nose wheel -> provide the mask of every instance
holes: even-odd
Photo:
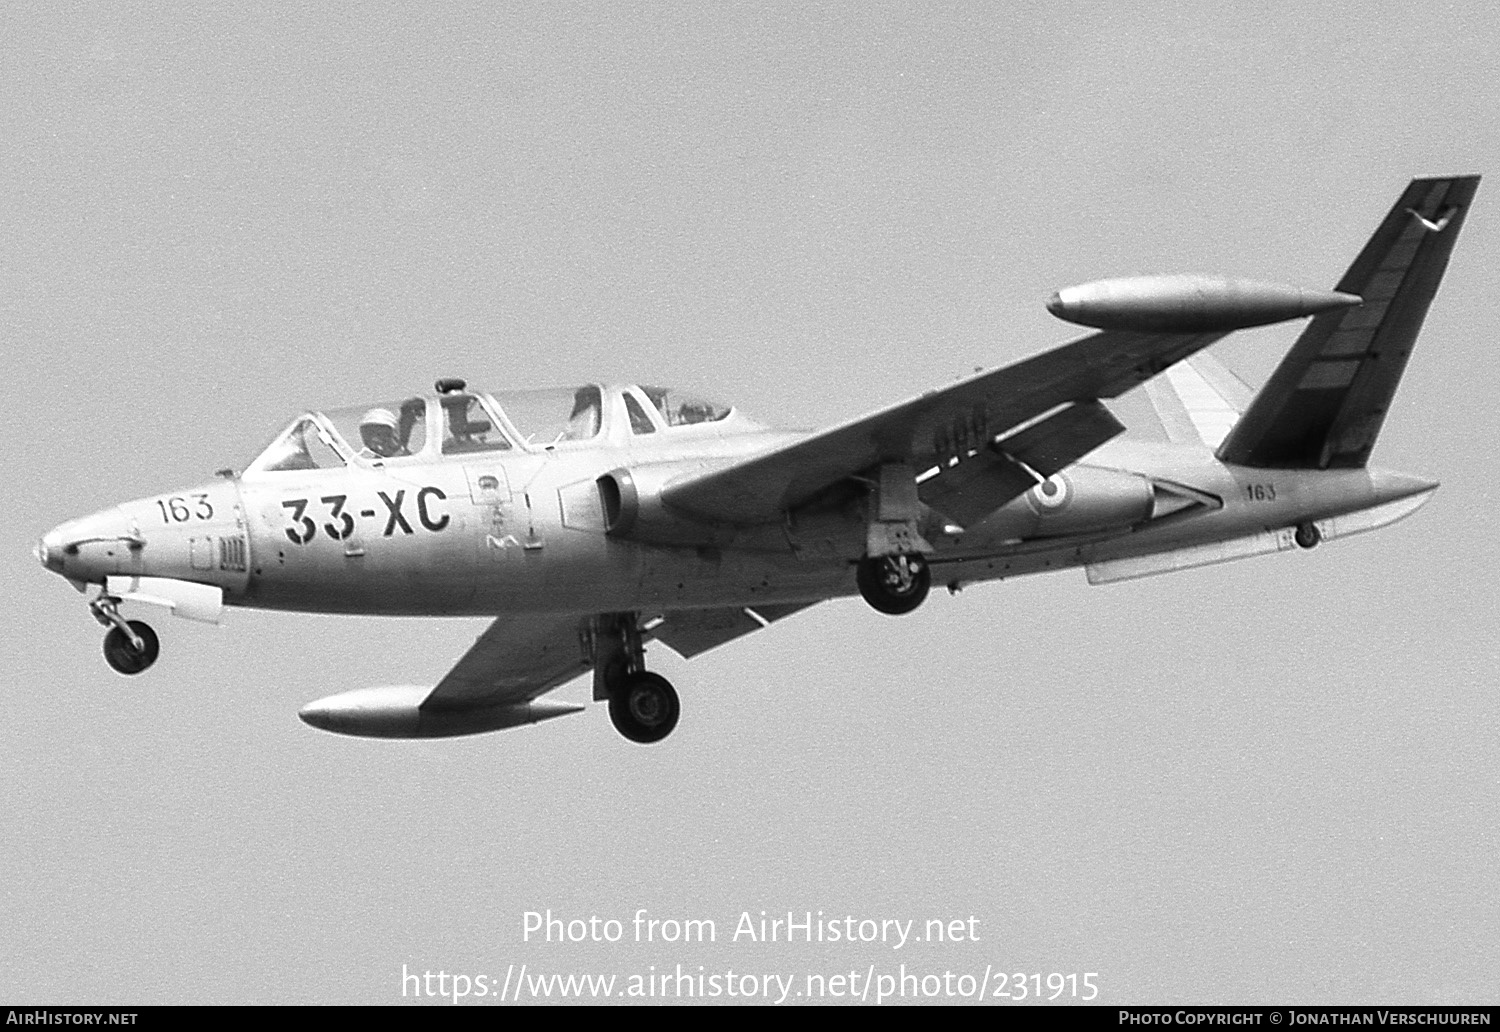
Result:
[[[877,611],[890,615],[901,615],[915,610],[926,598],[930,588],[930,569],[925,559],[918,554],[866,557],[857,565],[856,578],[861,595]]]
[[[112,627],[105,636],[103,649],[106,660],[112,669],[124,675],[138,674],[150,667],[158,659],[160,648],[158,636],[149,625],[141,621],[129,621],[126,625],[129,632],[119,627]]]
[[[627,739],[642,744],[650,744],[662,740],[676,727],[680,714],[680,703],[676,691],[666,679],[656,674],[643,671],[625,676],[609,692],[609,713],[616,730]]]
[[[101,624],[109,628],[103,643],[105,659],[111,668],[124,675],[138,674],[149,668],[159,658],[160,646],[158,636],[149,625],[141,621],[126,621],[118,611],[118,598],[102,594],[90,604],[90,611]]]

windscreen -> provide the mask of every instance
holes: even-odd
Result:
[[[310,414],[296,418],[247,469],[246,473],[275,472],[340,468],[346,463],[332,445],[333,439]]]

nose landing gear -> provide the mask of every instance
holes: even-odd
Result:
[[[126,625],[130,634],[118,627],[111,628],[104,638],[103,649],[106,660],[113,669],[121,674],[130,675],[142,672],[151,666],[158,657],[160,649],[158,637],[149,625],[140,621],[129,621]]]
[[[149,625],[141,621],[127,621],[118,613],[118,599],[103,593],[90,604],[90,611],[101,624],[109,628],[103,643],[104,655],[109,666],[117,672],[126,675],[138,674],[149,668],[159,656],[160,648],[158,636]]]

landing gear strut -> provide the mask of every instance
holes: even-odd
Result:
[[[610,717],[617,731],[628,740],[642,744],[655,743],[667,737],[676,726],[680,715],[680,701],[674,688],[663,676],[646,671],[638,614],[620,613],[601,618],[594,635],[595,699],[607,698]]]
[[[859,562],[856,573],[856,580],[862,596],[877,611],[891,615],[901,615],[915,610],[926,598],[930,588],[930,569],[926,561],[920,554],[867,557]]]
[[[101,624],[109,628],[103,643],[104,656],[111,668],[124,675],[133,675],[146,671],[159,657],[160,647],[158,636],[149,625],[141,621],[127,621],[118,613],[118,599],[103,593],[90,604],[90,611]]]

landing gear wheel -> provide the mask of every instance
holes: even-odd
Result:
[[[680,704],[678,696],[671,684],[659,675],[647,672],[640,672],[627,677],[610,692],[609,713],[612,722],[621,735],[634,742],[648,744],[662,740],[676,727],[680,714]]]
[[[129,621],[128,626],[140,641],[140,649],[135,647],[123,629],[113,626],[106,635],[103,644],[104,655],[111,668],[124,675],[138,674],[149,668],[157,660],[160,650],[158,636],[148,624],[140,621]]]
[[[1300,523],[1296,528],[1294,539],[1297,545],[1304,549],[1312,549],[1321,542],[1322,538],[1320,531],[1314,523]]]
[[[868,557],[860,561],[857,567],[857,583],[862,596],[877,611],[891,615],[899,615],[911,612],[921,605],[929,593],[931,577],[930,568],[921,555],[893,555],[881,557]]]

